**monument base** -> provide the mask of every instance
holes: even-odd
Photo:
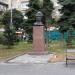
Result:
[[[51,54],[51,53],[47,51],[43,51],[41,52],[28,52],[29,55],[46,55]]]
[[[45,54],[46,52],[45,53],[46,49],[45,41],[44,34],[44,26],[34,26],[33,29],[33,48],[34,54]]]

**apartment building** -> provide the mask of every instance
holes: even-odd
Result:
[[[3,5],[0,4],[0,8],[2,11],[3,6],[4,6],[8,5],[8,9],[11,9],[11,4],[12,2],[12,6],[13,10],[14,8],[18,10],[23,12],[24,11],[28,9],[28,6],[27,6],[29,2],[29,0],[0,0],[1,3],[3,3]]]
[[[28,8],[28,6],[27,6],[29,2],[29,0],[8,0],[8,5],[9,5],[8,9],[11,9],[11,4],[12,2],[12,6],[13,10],[14,8],[22,12],[22,13],[26,13],[25,12]]]
[[[5,11],[7,10],[8,6],[7,0],[0,0],[0,14]]]

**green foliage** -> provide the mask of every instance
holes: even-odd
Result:
[[[7,47],[9,48],[15,44],[16,41],[17,43],[17,39],[14,28],[13,30],[11,29],[9,28],[11,27],[5,26],[5,30],[3,36],[3,40],[2,38],[3,42],[3,45],[9,46]]]
[[[0,32],[0,44],[2,44],[2,39],[3,41],[2,37],[3,39],[3,32]]]
[[[45,21],[47,22],[48,19],[51,19],[51,13],[53,8],[53,5],[52,2],[50,0],[43,0],[44,1],[38,4],[38,0],[29,0],[29,4],[28,4],[29,9],[27,10],[26,15],[29,18],[23,22],[23,27],[26,30],[26,32],[31,34],[32,33],[32,27],[34,24],[35,21],[36,21],[36,18],[35,15],[38,11],[41,11],[44,14],[43,22],[45,24]],[[40,8],[39,4],[42,4]],[[27,28],[28,30],[26,30]],[[43,3],[43,4],[42,3]]]
[[[23,17],[21,12],[15,9],[13,9],[13,14],[12,12],[13,16],[12,14],[13,18],[12,16],[13,22],[13,29],[11,29],[12,26],[10,24],[10,20],[11,16],[10,18],[11,15],[10,10],[6,11],[3,16],[2,22],[4,25],[4,29],[5,29],[2,39],[2,44],[6,45],[7,47],[8,45],[8,48],[12,47],[15,43],[16,41],[17,43],[17,37],[15,33],[18,28],[21,27],[21,22],[23,21]]]
[[[31,34],[32,34],[32,30],[33,26],[31,26],[32,20],[30,23],[28,20],[28,22],[25,20],[24,20],[21,26],[21,28],[23,28],[24,29],[26,33]]]
[[[12,21],[14,26],[16,30],[20,27],[22,22],[23,22],[23,16],[21,12],[15,9],[13,9],[12,12]],[[11,14],[10,10],[9,10],[5,12],[3,16],[2,23],[5,25],[10,25]]]
[[[0,16],[0,24],[2,21],[3,16],[1,14]]]
[[[0,16],[0,28],[3,28],[2,20],[3,16],[1,14]]]
[[[10,48],[15,44],[16,41],[17,43],[17,38],[14,30],[9,29],[9,26],[7,29],[6,27],[4,33],[0,34],[0,44],[6,45],[9,49]]]
[[[75,0],[59,0],[59,3],[63,5],[63,9],[62,7],[61,12],[62,13],[64,14],[62,15],[60,21],[59,19],[58,23],[60,26],[60,31],[63,32],[64,32],[70,29],[70,27],[71,27],[75,28]]]
[[[52,19],[51,16],[53,8],[53,4],[52,4],[51,0],[44,0],[43,3],[42,12],[44,13],[46,20],[51,19]]]

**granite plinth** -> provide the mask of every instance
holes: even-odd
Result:
[[[39,54],[44,54],[46,51],[45,41],[44,34],[44,26],[34,26],[33,29],[33,49],[34,53]]]

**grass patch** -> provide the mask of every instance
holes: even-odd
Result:
[[[64,51],[66,48],[66,42],[64,41],[60,41],[54,40],[56,41],[51,41],[48,46],[48,51],[58,53],[64,53]]]
[[[65,61],[66,52],[65,54],[66,48],[66,42],[63,40],[58,40],[60,41],[56,40],[52,41],[54,40],[50,41],[48,47],[48,51],[49,51],[55,54],[53,58],[52,56],[52,60],[51,58],[50,62],[56,62]]]
[[[13,46],[13,48],[9,49],[7,49],[7,47],[3,45],[0,45],[0,60],[3,60],[14,57],[14,56],[28,52],[32,52],[33,51],[32,48],[32,43],[23,42],[19,42],[19,43]],[[61,54],[59,55],[63,54],[64,56],[64,51],[66,48],[66,43],[63,41],[51,41],[48,46],[48,51],[56,53],[57,55]]]
[[[32,51],[32,44],[24,42],[20,42],[20,43],[14,46],[12,47],[14,48],[8,49],[6,48],[8,47],[1,45],[0,46],[0,60],[4,60],[10,58],[12,58],[14,56],[25,53],[29,51]]]

